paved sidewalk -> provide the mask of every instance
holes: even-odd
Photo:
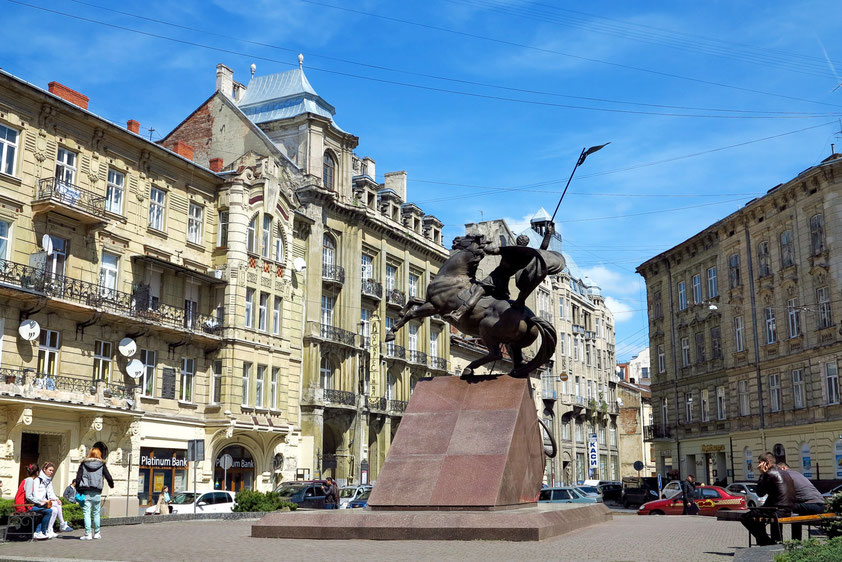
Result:
[[[296,559],[413,561],[422,560],[452,560],[462,562],[473,560],[536,560],[550,559],[620,561],[721,561],[730,559],[747,545],[745,530],[739,524],[720,522],[708,517],[652,516],[617,516],[612,521],[572,532],[553,539],[536,543],[416,541],[332,541],[257,539],[249,537],[252,521],[191,521],[166,524],[124,526],[103,528],[103,540],[78,541],[79,531],[52,540],[33,543],[0,543],[0,559],[40,560],[66,558],[98,560],[134,560],[147,562],[151,560],[225,560]]]

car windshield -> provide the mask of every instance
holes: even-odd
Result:
[[[353,498],[356,488],[342,488],[340,491],[340,498],[344,499]]]
[[[196,498],[196,494],[189,492],[183,492],[178,494],[169,502],[172,504],[192,504]]]
[[[283,486],[277,490],[278,494],[282,497],[290,497],[301,491],[303,489],[307,486],[298,485],[296,486]]]

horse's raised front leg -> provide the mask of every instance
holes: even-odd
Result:
[[[396,332],[404,325],[408,322],[415,319],[431,316],[437,313],[437,309],[429,302],[424,302],[424,303],[411,308],[403,315],[398,319],[392,327],[385,335],[384,342],[394,341]]]
[[[487,336],[481,338],[483,343],[489,351],[488,354],[473,361],[462,371],[462,376],[469,376],[474,374],[474,369],[484,364],[502,359],[503,355],[500,348],[500,342],[496,340],[493,340]]]

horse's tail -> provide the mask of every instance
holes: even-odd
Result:
[[[538,328],[541,338],[541,343],[538,351],[535,356],[525,365],[515,371],[512,376],[526,377],[532,372],[548,362],[555,352],[557,341],[557,334],[554,327],[550,322],[543,318],[538,316],[534,316],[527,319],[527,323]]]

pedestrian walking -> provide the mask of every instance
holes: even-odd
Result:
[[[688,474],[687,479],[681,483],[683,507],[682,515],[695,515],[700,511],[694,501],[695,493],[695,476],[692,474]]]
[[[325,509],[338,509],[339,505],[338,491],[338,487],[336,483],[331,477],[327,477],[326,480],[327,486],[322,486],[325,496]]]
[[[93,447],[90,451],[89,457],[82,461],[77,472],[77,490],[84,495],[83,511],[86,534],[79,538],[83,540],[100,539],[100,522],[101,494],[103,487],[103,478],[113,489],[114,485],[113,480],[102,458],[102,454],[99,448]]]
[[[77,494],[76,485],[76,481],[74,478],[70,483],[65,489],[63,493],[63,497],[68,504],[72,504],[77,503],[76,494]]]
[[[759,456],[758,469],[761,473],[755,493],[759,496],[768,495],[762,512],[756,508],[741,516],[741,522],[754,537],[759,546],[775,544],[782,539],[778,523],[771,524],[772,533],[770,538],[766,531],[766,521],[769,517],[778,518],[790,515],[795,502],[795,489],[793,480],[788,473],[778,469],[775,455],[770,452],[765,452]]]
[[[168,492],[168,487],[164,486],[160,494],[156,505],[155,514],[167,514],[171,513],[171,508],[169,507],[169,503],[171,500],[170,496]]]
[[[777,465],[779,469],[786,472],[792,479],[795,490],[795,503],[792,510],[793,513],[799,515],[811,515],[825,512],[825,505],[823,496],[807,478],[802,474],[789,468],[785,462],[779,462]],[[791,524],[792,540],[802,540],[802,524]]]

